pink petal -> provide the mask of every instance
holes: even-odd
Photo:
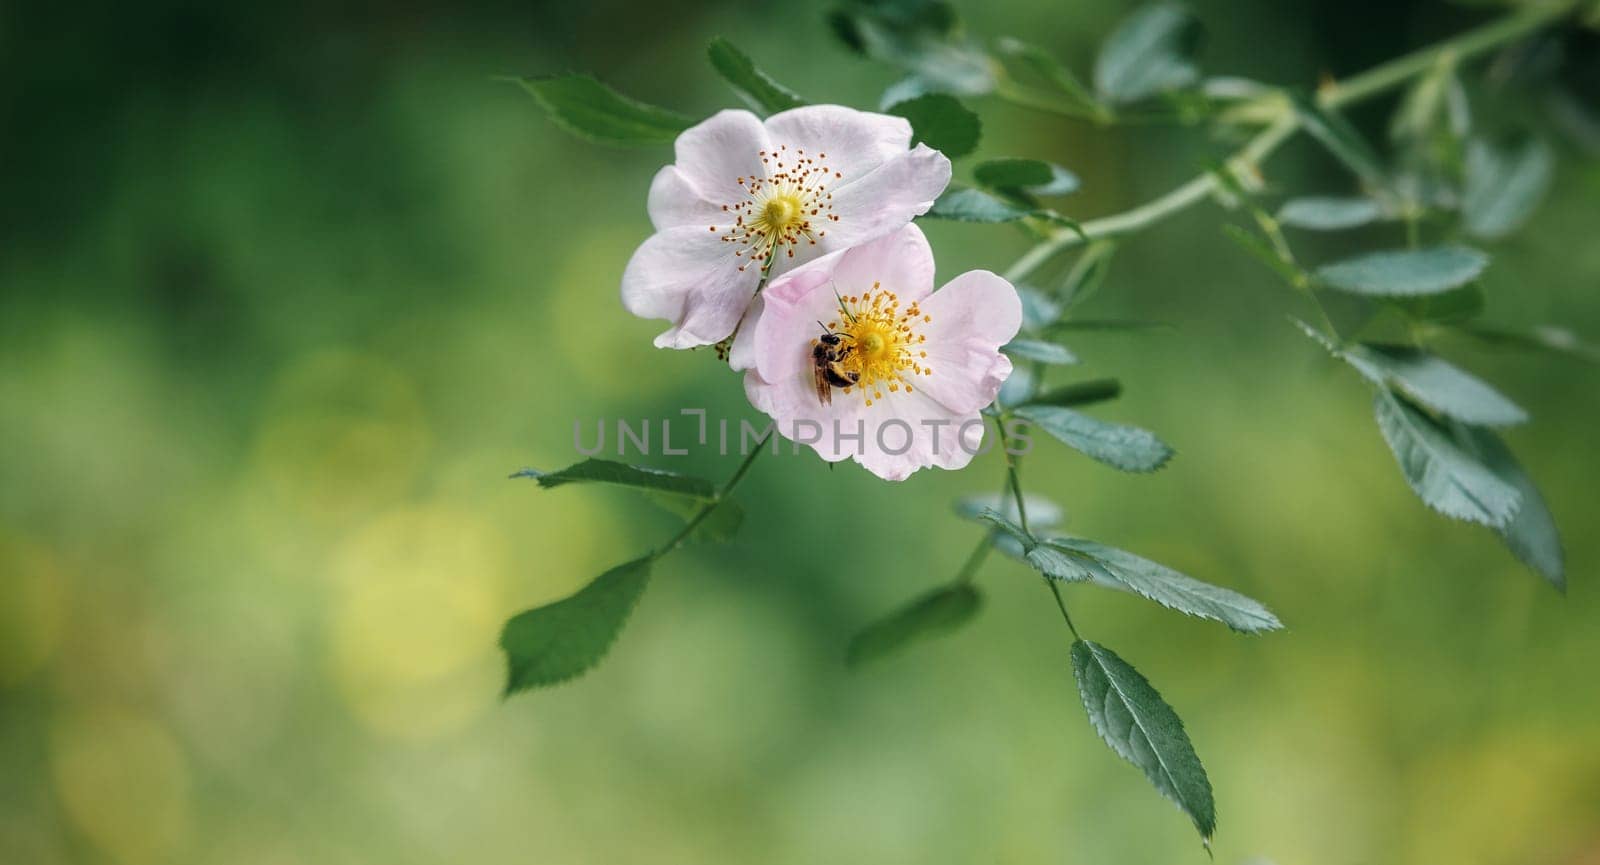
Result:
[[[864,176],[884,162],[907,151],[910,147],[912,132],[909,122],[902,117],[864,112],[837,105],[817,105],[792,109],[772,116],[765,123],[773,145],[785,145],[794,152],[804,148],[806,156],[824,161],[828,167],[844,175],[837,181],[840,186]]]
[[[1011,361],[998,351],[1000,346],[1010,341],[1021,327],[1021,303],[1015,289],[1001,277],[987,271],[971,271],[956,278],[923,301],[921,307],[931,320],[919,331],[928,338],[922,348],[929,354],[925,363],[932,373],[915,377],[915,386],[954,412],[974,412],[991,403],[1012,368]]]
[[[951,176],[951,164],[944,155],[919,144],[914,150],[898,154],[867,174],[834,190],[833,212],[840,219],[829,229],[827,239],[832,248],[852,246],[877,238],[910,222],[912,218],[925,213],[948,184]]]
[[[728,222],[720,202],[707,201],[674,165],[662,167],[653,180],[649,192],[647,211],[657,231],[687,226],[699,227],[703,231],[720,222]]]
[[[737,182],[739,178],[763,177],[766,173],[759,153],[771,147],[766,130],[754,114],[741,110],[724,110],[680,134],[675,143],[675,166],[685,181],[699,193],[700,197],[719,206],[744,201],[745,191]]]
[[[684,348],[713,344],[730,335],[740,320],[760,278],[759,267],[751,266],[742,272],[737,269],[748,260],[734,256],[714,232],[691,226],[660,231],[645,241],[632,256],[623,274],[621,290],[623,304],[631,313],[644,318],[660,318],[672,321],[674,326],[656,338],[655,345],[664,348]]]

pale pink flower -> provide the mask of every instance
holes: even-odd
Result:
[[[912,131],[906,119],[822,104],[785,111],[762,121],[746,110],[724,110],[681,134],[675,144],[675,162],[655,175],[647,207],[657,233],[642,243],[628,264],[622,279],[623,306],[639,317],[668,319],[673,325],[655,340],[657,347],[684,348],[717,343],[736,331],[770,258],[772,276],[825,253],[863,243],[899,229],[929,208],[951,178],[949,159],[924,145],[910,148]]]
[[[1016,335],[1021,323],[1021,301],[1011,283],[988,271],[969,271],[934,292],[934,260],[926,239],[914,224],[873,242],[824,256],[771,282],[762,293],[753,327],[742,330],[733,348],[732,366],[746,370],[745,389],[753,405],[773,418],[780,435],[809,445],[828,462],[851,458],[885,480],[900,480],[922,467],[962,468],[982,447],[984,428],[980,410],[992,403],[1013,365],[999,349]],[[833,371],[834,379],[855,379],[854,386],[829,386],[825,395],[817,380],[816,348],[826,333],[837,333],[841,357]]]

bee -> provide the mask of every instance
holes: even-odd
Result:
[[[818,338],[812,350],[814,380],[819,403],[830,406],[832,387],[848,387],[858,384],[860,373],[843,368],[843,363],[854,350],[854,345],[846,342],[851,339],[848,335],[837,333],[823,324],[824,333]]]

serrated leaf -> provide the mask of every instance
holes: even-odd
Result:
[[[952,186],[939,196],[926,214],[927,217],[978,223],[1001,223],[1015,221],[1035,215],[1034,209],[1020,206],[978,189]]]
[[[1192,85],[1199,79],[1199,70],[1192,59],[1200,34],[1199,22],[1185,7],[1174,3],[1159,3],[1136,10],[1118,26],[1106,40],[1097,58],[1094,71],[1095,88],[1106,100],[1116,104],[1134,102],[1164,92]]]
[[[1446,516],[1498,528],[1508,525],[1522,503],[1520,493],[1461,447],[1431,419],[1388,391],[1383,389],[1375,397],[1375,415],[1384,439],[1395,456],[1408,486],[1431,508]]]
[[[715,486],[708,480],[653,468],[638,466],[607,460],[591,458],[555,472],[542,472],[532,469],[524,469],[511,476],[532,478],[543,488],[552,488],[571,483],[602,483],[667,493],[707,500],[715,498]]]
[[[513,79],[536,100],[556,124],[580,137],[601,143],[628,146],[669,143],[696,122],[689,117],[625,97],[591,77],[584,75],[566,75],[542,78],[523,78]]]
[[[887,109],[887,113],[906,118],[912,126],[914,143],[923,143],[953,159],[970,154],[975,150],[981,135],[981,122],[976,114],[951,95],[943,93],[928,93],[896,104]]]
[[[1417,250],[1401,250],[1372,253],[1327,265],[1317,271],[1318,279],[1332,287],[1352,293],[1371,296],[1415,296],[1443,293],[1467,284],[1483,273],[1490,261],[1487,255],[1473,248],[1461,246],[1443,246]]]
[[[1096,379],[1062,386],[1037,394],[1028,400],[1028,404],[1073,407],[1089,405],[1114,399],[1121,395],[1121,385],[1117,379]]]
[[[978,514],[979,519],[992,525],[1013,538],[1023,546],[1025,551],[1033,548],[1037,543],[1033,536],[1010,518],[993,509],[987,509]]]
[[[592,668],[609,650],[649,581],[651,559],[645,557],[611,569],[569,598],[518,614],[506,623],[499,642],[508,659],[507,696],[527,689],[555,685],[575,677]]]
[[[1497,530],[1509,548],[1518,559],[1562,593],[1566,588],[1564,551],[1553,516],[1534,483],[1501,440],[1489,430],[1457,424],[1451,428],[1457,442],[1481,461],[1500,479],[1518,490],[1521,496],[1521,506],[1509,523]]]
[[[712,66],[718,73],[752,109],[765,113],[776,113],[806,104],[797,94],[777,83],[755,65],[749,57],[726,39],[719,37],[712,40],[708,47],[708,57]]]
[[[1349,229],[1372,223],[1384,217],[1384,211],[1378,201],[1364,197],[1304,197],[1290,200],[1281,207],[1275,218],[1283,225],[1310,230],[1326,231]]]
[[[1391,387],[1415,403],[1436,413],[1471,424],[1494,427],[1512,426],[1528,420],[1526,412],[1491,386],[1430,352],[1406,346],[1371,344],[1356,344],[1337,353],[1365,377],[1381,387]]]
[[[1077,189],[1079,182],[1075,174],[1057,165],[1039,160],[1015,158],[1004,158],[982,162],[975,166],[973,172],[974,179],[981,185],[992,189],[1020,191],[1031,195],[1050,196],[1065,195]]]
[[[1462,210],[1464,225],[1468,234],[1478,238],[1495,239],[1509,235],[1527,221],[1545,195],[1553,175],[1554,157],[1549,147],[1540,139],[1530,137],[1517,144],[1501,148],[1482,140],[1473,140],[1467,147],[1465,163],[1465,186]]]
[[[1191,818],[1202,837],[1208,840],[1215,833],[1216,821],[1212,786],[1178,715],[1139,672],[1110,650],[1090,641],[1078,640],[1072,644],[1071,659],[1082,702],[1097,733],[1115,753],[1141,770],[1152,784]]]
[[[1237,631],[1251,633],[1281,629],[1283,625],[1267,608],[1255,600],[1231,590],[1196,580],[1165,566],[1119,549],[1081,539],[1058,539],[1045,542],[1049,546],[1086,555],[1099,562],[1111,576],[1135,593],[1168,608],[1194,616],[1220,622]]]
[[[1037,425],[1053,437],[1096,460],[1119,469],[1132,472],[1149,472],[1161,468],[1173,454],[1173,450],[1150,432],[1140,428],[1107,422],[1059,405],[1024,405],[1015,410],[1015,415]]]
[[[1017,358],[1052,365],[1069,365],[1078,363],[1078,358],[1070,349],[1057,343],[1043,340],[1025,339],[1017,339],[1002,347],[1002,351]]]
[[[1364,182],[1375,188],[1384,188],[1388,183],[1385,172],[1379,159],[1365,139],[1337,112],[1322,108],[1314,100],[1303,94],[1295,94],[1291,97],[1296,112],[1304,129]]]
[[[974,618],[981,608],[981,595],[971,584],[963,583],[933,591],[886,617],[866,627],[851,640],[846,655],[847,666],[855,667],[880,659],[918,641],[945,635],[958,629]]]
[[[1013,496],[990,493],[964,496],[954,502],[955,513],[961,518],[977,522],[988,523],[983,514],[991,511],[996,512],[1013,521],[1019,518]],[[1045,497],[1025,493],[1024,498],[1030,525],[1039,528],[1048,528],[1061,525],[1065,518],[1064,509],[1057,503]]]

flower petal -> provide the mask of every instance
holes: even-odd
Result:
[[[720,224],[731,220],[722,209],[722,204],[706,200],[675,166],[670,165],[662,168],[653,179],[649,193],[647,209],[653,225],[657,231],[693,225],[710,234],[709,227],[725,228]]]
[[[928,353],[926,364],[932,373],[914,378],[916,387],[954,412],[975,412],[992,402],[1013,366],[998,349],[1013,338],[1021,326],[1021,302],[1011,283],[988,271],[971,271],[956,278],[921,302],[922,308],[931,320],[922,329],[928,339],[923,347]]]
[[[744,314],[760,277],[759,267],[751,266],[741,272],[738,268],[748,260],[734,256],[716,234],[689,225],[660,232],[647,239],[631,257],[622,277],[622,302],[629,312],[644,318],[662,318],[673,322],[673,327],[656,338],[655,346],[665,348],[685,348],[716,343],[731,334]]]
[[[833,210],[839,219],[829,230],[827,240],[833,248],[853,246],[879,237],[908,223],[916,216],[925,213],[948,184],[951,176],[951,164],[944,154],[919,144],[915,149],[895,156],[865,175],[838,188],[834,193]]]
[[[808,156],[819,157],[825,154],[828,167],[842,174],[841,184],[864,176],[890,158],[903,154],[910,148],[912,132],[909,122],[901,117],[865,112],[838,105],[817,105],[800,107],[779,113],[767,119],[766,124],[772,145],[785,145],[794,150],[805,149]]]
[[[739,178],[764,177],[766,173],[759,153],[770,146],[766,130],[755,114],[742,110],[723,110],[680,134],[675,143],[675,166],[685,181],[699,193],[700,197],[718,205],[744,201],[745,191],[737,182]]]
[[[901,229],[864,244],[850,248],[839,259],[832,270],[835,287],[840,295],[861,294],[873,289],[874,283],[880,283],[883,289],[894,292],[904,304],[923,299],[934,290],[935,265],[932,250],[923,232],[914,224],[908,223]]]

